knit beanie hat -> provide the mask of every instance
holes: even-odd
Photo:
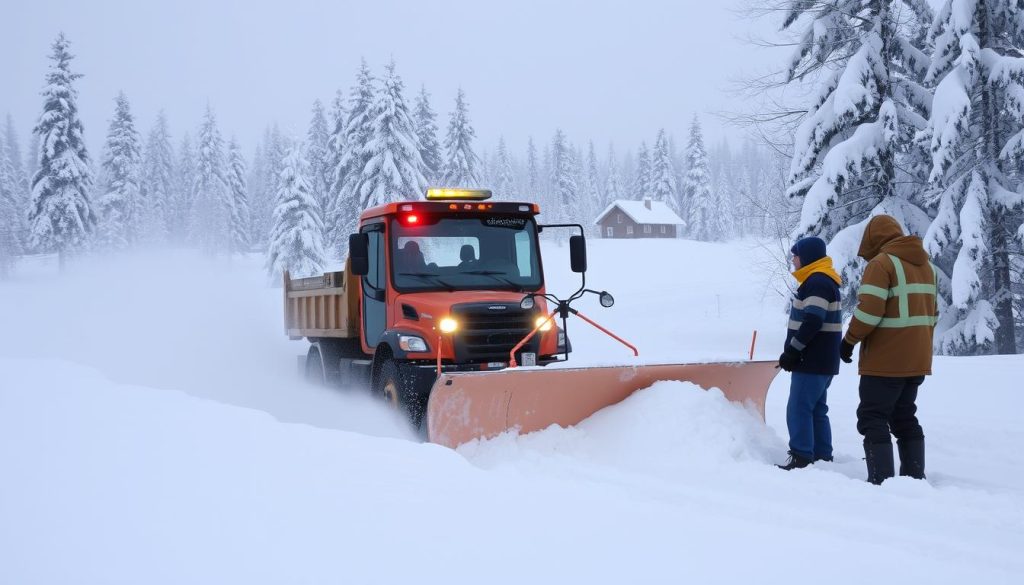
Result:
[[[800,258],[802,265],[808,265],[826,256],[826,243],[821,238],[815,237],[806,237],[797,241],[792,247],[791,252]]]

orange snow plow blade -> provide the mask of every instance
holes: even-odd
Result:
[[[436,381],[431,392],[427,413],[429,441],[453,448],[475,439],[492,437],[511,429],[526,434],[556,424],[565,427],[577,424],[602,408],[618,403],[634,392],[664,380],[692,382],[705,389],[718,387],[730,401],[753,404],[763,419],[767,390],[778,371],[776,362],[764,361],[569,368],[510,368],[502,371],[449,373],[443,374]]]

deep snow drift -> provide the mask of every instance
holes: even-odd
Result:
[[[864,582],[866,573],[916,581],[1012,583],[1023,573],[1024,517],[1024,432],[1019,428],[1021,356],[936,360],[936,373],[921,390],[921,415],[929,442],[928,483],[896,478],[880,487],[866,485],[855,421],[856,375],[846,367],[830,391],[837,462],[787,474],[771,467],[784,459],[786,375],[780,376],[769,395],[767,427],[742,407],[687,384],[659,383],[569,429],[552,428],[522,437],[507,435],[450,450],[416,441],[390,412],[352,392],[311,388],[299,382],[294,359],[306,346],[282,336],[280,289],[267,288],[258,258],[214,262],[186,252],[105,261],[85,260],[60,279],[43,260],[21,265],[17,281],[0,285],[0,583],[119,583],[552,582]],[[764,250],[748,243],[623,242],[591,241],[589,284],[615,293],[618,303],[610,311],[584,305],[587,313],[638,344],[648,360],[744,355],[754,327],[760,329],[759,357],[775,357],[785,330],[781,299],[751,265],[762,262]],[[625,350],[578,322],[569,329],[580,361],[628,362]],[[573,284],[564,248],[547,246],[544,269],[559,293]]]

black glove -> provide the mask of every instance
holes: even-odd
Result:
[[[841,344],[840,351],[840,356],[843,362],[848,363],[852,363],[852,358],[854,349],[854,345],[849,343],[844,339]]]
[[[784,352],[780,355],[779,362],[779,367],[788,372],[792,372],[795,368],[802,361],[802,357],[801,353],[791,346],[787,346]]]

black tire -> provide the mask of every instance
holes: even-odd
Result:
[[[342,346],[334,340],[321,339],[312,342],[307,355],[305,375],[308,382],[319,385],[335,387],[340,384],[340,374],[339,370]]]
[[[315,343],[310,346],[307,355],[305,365],[305,378],[307,382],[311,384],[324,386],[327,382],[324,372],[323,361],[319,344]]]
[[[416,373],[405,369],[397,362],[390,357],[381,361],[374,379],[373,390],[374,395],[382,399],[386,404],[399,411],[408,419],[414,428],[420,428],[425,416],[429,391],[432,385],[432,377],[428,380],[418,379]]]
[[[389,358],[381,361],[376,375],[373,390],[374,394],[380,398],[391,407],[397,409],[404,407],[404,381],[397,363],[393,360]]]

